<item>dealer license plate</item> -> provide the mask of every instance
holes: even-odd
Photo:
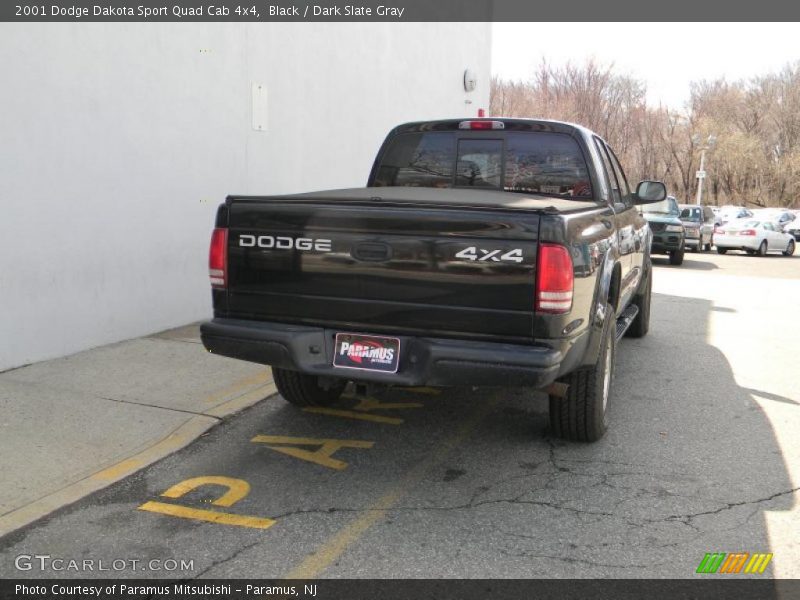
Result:
[[[336,367],[393,373],[397,373],[399,362],[400,340],[397,338],[378,336],[343,333],[336,333],[335,350],[333,365]]]

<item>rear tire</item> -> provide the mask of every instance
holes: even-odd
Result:
[[[636,317],[627,330],[625,335],[634,338],[640,338],[645,336],[649,330],[650,311],[652,288],[652,268],[649,259],[645,265],[645,275],[636,294],[633,298],[631,303],[638,307],[639,311]]]
[[[611,305],[607,303],[605,320],[600,345],[600,350],[596,364],[591,367],[578,370],[560,379],[560,381],[569,385],[566,398],[550,396],[549,409],[550,428],[553,434],[564,439],[583,442],[594,442],[602,438],[607,429],[607,409],[613,377],[615,353],[615,312]]]
[[[795,244],[794,240],[790,240],[786,250],[784,252],[783,250],[783,255],[788,257],[793,255],[795,251]]]
[[[723,248],[717,247],[717,253],[723,255],[727,253],[727,249],[725,248]]]
[[[280,394],[288,403],[301,407],[327,406],[335,402],[344,390],[346,382],[336,383],[327,389],[320,387],[318,377],[272,366],[273,379]]]
[[[681,249],[677,251],[673,251],[669,256],[669,263],[674,266],[678,266],[682,265],[684,258],[685,248],[681,248]]]
[[[757,251],[757,255],[761,257],[765,256],[767,253],[767,249],[768,249],[766,240],[764,240],[760,245]]]

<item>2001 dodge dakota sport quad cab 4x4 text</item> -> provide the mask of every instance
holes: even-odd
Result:
[[[277,389],[288,402],[303,406],[332,404],[348,382],[409,386],[424,385],[526,386],[550,392],[550,425],[555,434],[571,440],[595,441],[604,435],[617,340],[625,333],[642,337],[648,330],[651,291],[650,230],[634,206],[665,199],[664,184],[645,181],[632,194],[616,156],[601,138],[583,127],[559,122],[500,118],[409,123],[395,128],[382,145],[365,188],[271,197],[229,196],[218,209],[209,257],[215,318],[201,326],[202,341],[210,352],[272,366]]]

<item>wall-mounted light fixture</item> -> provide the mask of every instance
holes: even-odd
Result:
[[[477,77],[474,71],[470,69],[466,69],[464,72],[463,81],[464,88],[466,92],[471,92],[475,90],[477,83]]]

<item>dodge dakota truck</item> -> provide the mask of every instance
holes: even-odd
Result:
[[[624,335],[644,336],[649,326],[652,272],[649,252],[653,235],[635,205],[661,201],[667,196],[663,182],[643,181],[632,192],[617,157],[602,138],[581,126],[554,121],[496,118],[419,121],[392,129],[380,149],[365,188],[276,196],[229,196],[218,209],[210,247],[209,268],[214,318],[201,326],[202,341],[209,352],[271,366],[276,386],[285,400],[301,407],[335,403],[349,381],[358,385],[441,386],[523,386],[548,392],[552,433],[576,441],[596,441],[605,433],[617,341]]]

